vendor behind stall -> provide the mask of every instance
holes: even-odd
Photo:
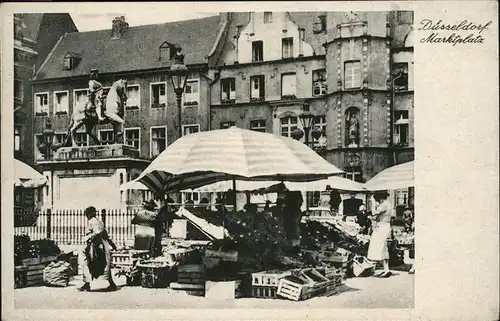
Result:
[[[301,207],[303,202],[302,193],[295,191],[291,192],[288,192],[285,198],[284,203],[285,203],[283,211],[284,229],[285,227],[286,235],[288,240],[292,246],[296,246],[300,245],[300,222],[302,218],[302,214]]]
[[[356,216],[360,207],[363,203],[364,202],[360,199],[356,198],[356,193],[350,193],[350,198],[343,200],[342,205],[343,203],[343,216]]]

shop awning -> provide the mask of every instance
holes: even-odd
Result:
[[[384,190],[388,190],[412,187],[414,186],[414,160],[406,163],[400,164],[386,169],[377,174],[364,185],[367,190],[373,191]]]
[[[47,182],[46,178],[40,173],[36,170],[30,166],[14,158],[14,186],[22,187],[27,188],[37,188],[42,186],[46,184]]]

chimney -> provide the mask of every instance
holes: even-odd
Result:
[[[119,17],[115,17],[112,22],[112,37],[113,39],[117,39],[121,38],[122,34],[126,31],[129,25],[125,20],[125,16],[121,16]]]

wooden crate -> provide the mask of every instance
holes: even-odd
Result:
[[[241,297],[241,289],[240,291],[241,281],[239,280],[233,280],[231,281],[206,281],[205,286],[205,298],[211,299],[222,300],[229,300]]]
[[[306,285],[306,283],[303,283],[296,278],[294,279],[296,280],[291,280],[287,278],[282,278],[279,283],[277,291],[277,295],[294,301],[298,301],[300,300],[302,295],[303,289]]]
[[[40,285],[44,284],[43,277],[43,272],[44,268],[52,262],[57,260],[57,256],[43,256],[41,257],[25,259],[22,261],[23,265],[23,269],[18,269],[18,273],[22,274],[18,277],[24,281],[24,286],[26,287]]]
[[[268,286],[273,287],[277,287],[280,279],[286,276],[291,275],[291,271],[280,272],[270,271],[261,271],[263,272],[252,273],[252,286],[256,286],[263,287]]]
[[[278,287],[266,286],[256,286],[252,285],[252,297],[256,298],[275,299],[277,298],[277,293]]]
[[[201,284],[205,283],[206,277],[206,273],[204,265],[200,264],[190,264],[188,265],[182,265],[178,266],[177,275],[177,279],[178,283],[189,284]]]
[[[139,259],[145,259],[149,258],[149,251],[145,250],[129,250],[126,252],[116,252],[112,251],[111,254],[111,261],[112,265],[120,266],[127,265],[132,265],[132,262]]]
[[[26,286],[27,282],[26,267],[24,266],[15,266],[14,273],[14,288],[21,288]]]
[[[197,296],[204,296],[205,294],[205,283],[199,284],[191,284],[176,282],[171,282],[170,284],[170,288],[177,291],[184,292],[190,295]]]
[[[210,257],[219,258],[223,261],[230,262],[236,262],[238,259],[238,253],[237,251],[215,250],[207,249],[206,248],[204,257]]]

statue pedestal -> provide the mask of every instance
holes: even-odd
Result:
[[[51,161],[83,160],[94,159],[98,159],[129,158],[139,158],[139,151],[135,147],[121,144],[114,144],[112,145],[100,145],[92,146],[70,147],[60,147],[54,155]]]
[[[142,202],[141,191],[133,191],[129,193],[120,191],[120,185],[134,179],[149,165],[150,160],[139,158],[139,152],[135,147],[121,144],[73,147],[63,147],[57,150],[51,159],[38,161],[38,165],[42,167],[44,175],[48,178],[48,197],[44,197],[44,206],[62,209],[77,209],[92,205],[101,209],[116,209]]]

